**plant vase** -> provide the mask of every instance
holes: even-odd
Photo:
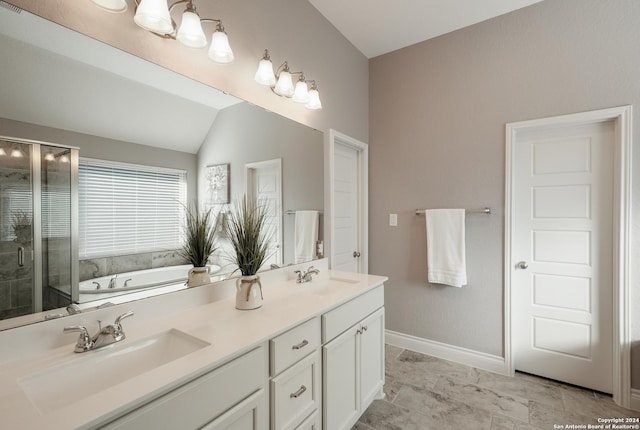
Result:
[[[189,270],[188,274],[187,287],[193,287],[203,285],[211,283],[209,271],[209,266],[205,267],[194,267]]]
[[[262,288],[259,275],[253,275],[251,276],[242,276],[236,280],[236,308],[242,310],[248,310],[260,308],[263,303],[263,299]]]

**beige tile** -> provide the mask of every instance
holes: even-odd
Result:
[[[360,422],[369,426],[376,430],[455,430],[450,424],[436,422],[421,414],[413,412],[386,401],[377,400],[367,409],[360,419]]]
[[[438,374],[424,369],[411,363],[394,359],[387,359],[385,362],[385,373],[387,378],[392,378],[405,384],[409,384],[421,388],[429,389],[433,387],[438,378]]]
[[[426,355],[416,352],[405,350],[398,356],[397,360],[401,362],[408,363],[425,373],[434,374],[438,376],[450,376],[459,379],[468,380],[473,373],[474,369],[472,367],[449,361]]]
[[[529,418],[529,423],[538,427],[545,429],[552,429],[554,425],[569,425],[567,424],[579,425],[598,424],[595,418],[574,412],[555,408],[548,405],[532,401],[529,404],[530,413]]]
[[[385,344],[385,358],[388,360],[392,359],[396,359],[404,350],[404,349],[399,347],[388,344]]]
[[[464,429],[472,428],[477,430],[490,429],[491,423],[491,413],[487,411],[473,407],[463,402],[455,400],[434,392],[405,385],[401,389],[396,398],[395,404],[411,411],[419,413],[428,417],[431,422],[445,424],[452,426],[453,428]]]
[[[448,377],[440,377],[433,390],[446,396],[466,403],[472,406],[528,423],[529,407],[529,401],[526,399],[498,392],[488,388],[484,388],[474,384]]]
[[[530,400],[534,400],[558,408],[563,408],[562,397],[562,392],[560,388],[555,386],[540,383],[532,379],[527,379],[515,378],[494,373],[478,369],[474,369],[477,385],[502,393]]]
[[[566,410],[578,413],[582,415],[596,418],[633,417],[640,415],[639,413],[621,407],[615,404],[611,398],[603,396],[599,397],[593,392],[587,390],[563,389],[562,394],[564,407]]]
[[[403,386],[403,383],[399,381],[392,377],[387,376],[385,379],[384,391],[386,400],[393,403],[393,402],[402,386]]]
[[[504,416],[498,415],[494,415],[492,418],[492,423],[491,430],[542,430],[538,427],[536,427],[527,423],[518,421]]]
[[[373,427],[370,426],[366,424],[362,423],[358,421],[352,428],[351,430],[374,430]]]

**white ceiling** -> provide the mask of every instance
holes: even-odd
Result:
[[[543,0],[308,0],[311,4],[325,16],[345,37],[368,58],[374,57],[486,20],[538,2]]]

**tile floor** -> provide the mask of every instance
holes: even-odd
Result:
[[[614,404],[610,396],[530,375],[518,373],[512,378],[388,345],[386,345],[386,380],[385,389],[386,399],[375,401],[365,412],[352,430],[445,430],[462,429],[485,430],[539,430],[554,429],[554,426],[580,425],[597,424],[597,418],[640,417],[640,412],[623,409]]]

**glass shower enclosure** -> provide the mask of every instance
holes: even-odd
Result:
[[[0,320],[64,307],[78,300],[78,218],[77,214],[78,150],[47,143],[0,137]]]

